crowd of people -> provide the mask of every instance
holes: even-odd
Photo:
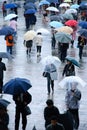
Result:
[[[44,115],[45,125],[44,125],[46,130],[68,130],[66,129],[73,130],[78,130],[79,126],[79,102],[81,99],[81,91],[77,88],[78,84],[74,83],[72,83],[71,86],[71,88],[66,91],[65,101],[66,107],[66,113],[62,114],[60,113],[58,108],[54,105],[54,103],[52,99],[48,99],[46,102],[46,106],[47,105],[44,109]],[[59,58],[62,63],[63,63],[67,62],[64,67],[63,71],[61,75],[64,77],[71,76],[75,76],[76,74],[75,69],[75,65],[70,61],[66,59],[67,53],[67,49],[68,51],[70,44],[73,49],[74,49],[74,42],[76,39],[77,27],[72,27],[74,26],[70,27],[73,29],[72,38],[70,42],[71,43],[66,43],[58,42],[55,37],[56,32],[54,27],[51,27],[51,35],[52,33],[51,40],[52,48],[54,51],[57,45],[58,47],[58,52],[60,52]],[[13,101],[14,99],[16,105],[15,118],[15,130],[19,130],[20,113],[21,115],[22,113],[22,130],[26,130],[27,120],[25,112],[25,106],[26,106],[30,103],[32,99],[31,95],[27,92],[25,93],[21,93],[17,95],[13,95]],[[54,94],[54,81],[58,79],[57,71],[57,67],[52,63],[45,65],[43,76],[47,78],[47,94],[50,95],[52,90],[52,94]],[[27,55],[30,55],[32,50],[33,42],[35,42],[36,46],[37,57],[40,56],[41,56],[43,39],[42,32],[38,32],[34,38],[35,39],[26,40],[25,39],[23,43],[25,47],[26,45],[27,50],[26,51]],[[14,38],[17,34],[17,26],[18,26],[17,22],[17,18],[18,17],[10,19],[10,21],[9,26],[13,28],[14,30],[14,34],[9,34],[5,36],[6,44],[7,48],[7,52],[11,54],[12,56],[13,52],[13,47],[15,43],[14,42]],[[31,14],[28,14],[28,9],[25,9],[25,8],[27,4],[25,1],[24,6],[24,13],[23,15],[25,19],[25,27],[27,31],[28,31],[34,28],[32,26],[36,24],[37,20],[37,18],[35,14],[35,12]],[[2,109],[0,106],[0,128],[2,128],[2,130],[8,130],[9,118],[9,114],[8,116],[6,108]],[[39,6],[39,12],[42,16],[42,21],[44,24],[48,22],[49,14],[51,15],[49,16],[56,15],[56,12],[52,11],[49,13],[50,12],[45,9],[49,6],[48,5],[44,6]],[[82,61],[83,49],[84,47],[87,43],[86,37],[79,36],[78,39],[78,43],[77,45],[79,49],[79,57],[80,61]],[[0,58],[0,93],[2,93],[3,81],[3,72],[6,71],[6,67],[4,63],[2,62],[2,58]],[[7,11],[5,7],[5,6],[7,2],[5,1],[4,0],[2,8],[3,12],[3,16],[4,18],[7,14]],[[77,15],[76,20],[79,20],[78,14],[80,14],[81,17],[81,20],[84,20],[83,19],[87,21],[87,19],[84,19],[82,15],[81,14],[82,12],[78,12],[81,10],[77,10]],[[61,3],[60,1],[60,4],[51,3],[50,6],[57,7],[60,9],[59,6]],[[65,22],[70,19],[64,19],[63,23],[63,25],[65,20]],[[16,7],[16,11],[15,14],[18,14],[17,9]],[[66,12],[67,9],[68,8],[64,8]],[[13,11],[13,9],[9,10],[12,11]],[[83,11],[84,13],[84,10],[82,10]],[[87,17],[87,14],[85,14],[86,15]],[[6,128],[5,126],[6,124]]]

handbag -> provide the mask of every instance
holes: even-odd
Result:
[[[31,110],[29,106],[25,106],[24,110],[26,115],[30,115],[31,114]]]
[[[43,77],[47,77],[48,76],[48,72],[43,72]]]

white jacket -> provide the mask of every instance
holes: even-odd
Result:
[[[37,35],[34,40],[35,40],[36,46],[42,46],[43,39],[42,35]]]

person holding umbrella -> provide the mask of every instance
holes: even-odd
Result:
[[[7,14],[7,10],[5,6],[7,3],[7,1],[4,1],[2,6],[3,16],[4,18]]]
[[[22,116],[22,130],[25,130],[26,128],[27,120],[25,111],[25,107],[31,102],[32,98],[31,94],[27,91],[25,93],[15,94],[13,96],[13,100],[15,101],[16,107],[15,120],[15,130],[19,130],[19,125],[20,117],[20,113]]]

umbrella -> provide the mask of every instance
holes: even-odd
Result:
[[[28,9],[27,12],[26,10],[24,14],[32,14],[36,13],[36,10],[34,9]]]
[[[29,30],[31,31],[27,31],[24,35],[24,40],[28,41],[29,40],[34,40],[32,39],[36,36],[36,32],[33,30]]]
[[[62,88],[71,87],[72,82],[73,83],[77,83],[83,87],[85,87],[87,84],[87,83],[80,78],[81,77],[75,76],[70,76],[66,77],[62,80],[60,81],[58,85],[62,87]]]
[[[14,14],[8,14],[5,18],[5,20],[10,20],[10,19],[18,17],[18,15]]]
[[[67,3],[63,3],[58,6],[60,7],[62,8],[63,7],[69,7],[71,6]]]
[[[5,35],[14,34],[15,32],[13,28],[9,26],[3,26],[0,30],[0,35]]]
[[[62,15],[64,19],[70,20],[74,19],[72,14],[68,13],[70,14],[66,13],[68,14],[65,13]]]
[[[34,3],[30,2],[28,3],[27,3],[24,5],[24,9],[33,9],[37,10],[36,5]]]
[[[80,6],[79,4],[79,9],[83,10],[87,10],[87,2],[81,2]]]
[[[69,33],[67,34],[72,34],[73,33],[73,29],[72,28],[67,26],[62,26],[64,27],[61,27],[57,29],[55,29],[55,31],[60,32]]]
[[[6,58],[10,60],[12,60],[12,57],[9,53],[5,52],[0,52],[0,58]]]
[[[7,108],[7,107],[10,103],[10,102],[4,99],[0,98],[0,107],[3,108],[3,107]]]
[[[83,21],[81,21],[77,24],[80,26],[85,29],[87,29],[87,22]]]
[[[72,3],[71,2],[73,1],[69,0],[65,0],[63,1],[67,3],[68,2]]]
[[[73,27],[72,26],[76,27],[74,26],[77,26],[78,22],[75,20],[69,20],[65,22],[65,25]]]
[[[9,94],[13,95],[16,94],[22,93],[25,92],[32,87],[32,86],[29,80],[24,78],[16,78],[9,80],[3,87],[3,92]]]
[[[53,15],[51,16],[50,17],[50,21],[59,21],[59,22],[64,20],[62,15]]]
[[[68,56],[67,55],[66,60],[67,60],[71,62],[78,67],[80,67],[80,65],[76,59],[72,57]]]
[[[47,1],[45,0],[41,0],[43,1],[40,1],[39,6],[48,5],[49,5],[51,4]]]
[[[72,9],[78,9],[79,7],[79,5],[78,4],[74,4],[69,7]]]
[[[53,21],[49,23],[50,26],[56,28],[64,26],[63,25],[61,22]]]
[[[69,9],[65,11],[65,15],[66,13],[71,14],[75,14],[73,13],[77,14],[77,10],[75,9]]]
[[[61,63],[60,59],[58,57],[49,55],[45,57],[41,60],[41,62],[43,65],[54,64],[56,66],[60,65],[58,64]]]
[[[63,43],[67,43],[71,42],[72,38],[70,37],[72,36],[68,34],[63,32],[59,32],[55,34],[55,37],[58,42]]]
[[[17,7],[17,4],[15,3],[8,3],[10,4],[6,4],[5,7],[6,9],[15,8]]]
[[[32,2],[33,3],[37,2],[35,1],[37,0],[25,0],[26,3]]]
[[[78,32],[79,35],[86,38],[87,40],[87,29],[80,29]]]
[[[45,28],[41,28],[37,30],[36,33],[40,33],[39,32],[44,35],[47,35],[51,33],[46,29]]]
[[[60,11],[55,7],[52,7],[53,6],[46,8],[47,11],[51,11],[58,12]]]

